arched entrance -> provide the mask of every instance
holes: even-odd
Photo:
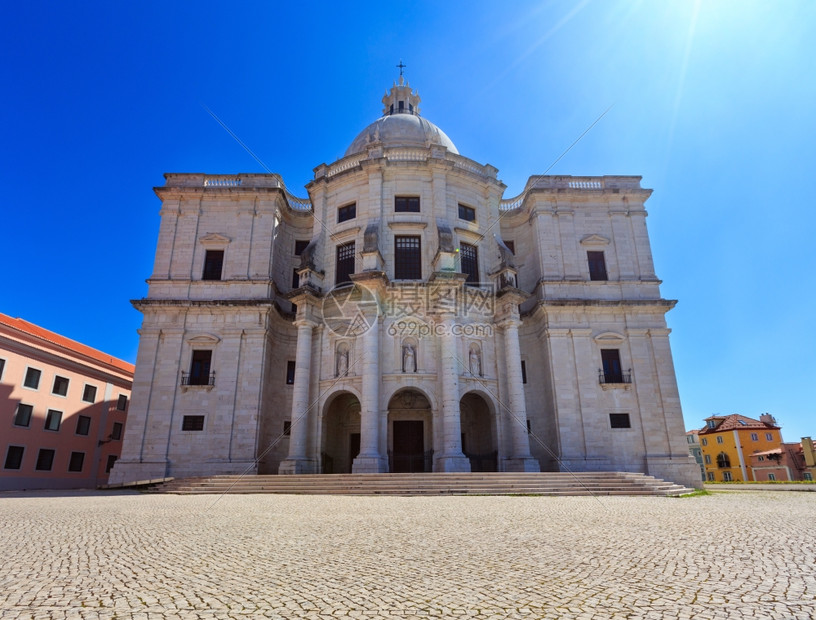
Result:
[[[433,462],[433,436],[431,407],[427,398],[417,390],[409,388],[398,392],[390,399],[388,407],[388,445],[389,471],[397,473],[431,472]]]
[[[347,392],[342,392],[334,396],[327,405],[323,418],[321,452],[321,473],[351,473],[353,461],[360,449],[360,430],[361,426],[360,403],[356,396]]]
[[[462,443],[462,450],[466,457],[469,458],[472,472],[493,472],[498,471],[498,459],[496,435],[494,431],[494,417],[488,404],[481,395],[470,392],[463,396],[460,402],[460,407]]]

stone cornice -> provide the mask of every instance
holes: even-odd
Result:
[[[201,300],[179,299],[159,299],[144,298],[131,300],[129,301],[137,310],[143,307],[211,307],[215,306],[228,307],[259,307],[268,308],[275,307],[274,300],[265,298],[261,299],[215,299]]]
[[[548,307],[561,308],[580,308],[584,307],[589,308],[604,308],[608,309],[625,308],[652,308],[659,309],[665,312],[675,307],[677,300],[658,299],[652,300],[599,300],[577,299],[560,299],[558,300],[541,300],[537,302],[537,307],[541,307],[545,309]]]
[[[637,311],[646,311],[653,310],[664,314],[672,309],[677,304],[677,300],[660,299],[656,300],[596,300],[574,299],[562,299],[560,300],[540,300],[521,314],[522,319],[528,319],[546,321],[548,311],[558,312],[560,310],[570,311],[572,309],[606,313],[620,313],[628,310]]]

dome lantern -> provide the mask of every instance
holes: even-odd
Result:
[[[389,93],[385,94],[382,100],[384,105],[383,112],[383,116],[387,116],[395,114],[412,114],[419,115],[419,103],[421,100],[419,94],[412,90],[409,84],[405,82],[403,75],[400,75],[399,84],[394,83]]]

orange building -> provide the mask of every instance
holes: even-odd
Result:
[[[93,488],[107,482],[109,472],[120,453],[135,366],[25,321],[0,314],[0,460],[0,490],[62,488]]]
[[[759,420],[736,414],[724,416],[712,416],[706,419],[706,426],[700,430],[698,434],[704,461],[707,481],[754,481],[753,473],[751,468],[750,455],[779,448],[782,442],[781,431],[774,418],[767,413],[761,415]]]
[[[816,470],[816,446],[810,437],[804,437],[800,443],[782,443],[779,448],[755,453],[750,455],[750,464],[753,474],[753,478],[757,481],[813,481]]]

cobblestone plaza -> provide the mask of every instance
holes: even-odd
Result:
[[[599,618],[816,618],[816,552],[812,530],[816,493],[778,492],[718,493],[690,498],[620,497],[347,497],[262,495],[186,496],[89,492],[0,494],[0,555],[0,618],[123,618],[164,620],[171,618],[470,617]]]

